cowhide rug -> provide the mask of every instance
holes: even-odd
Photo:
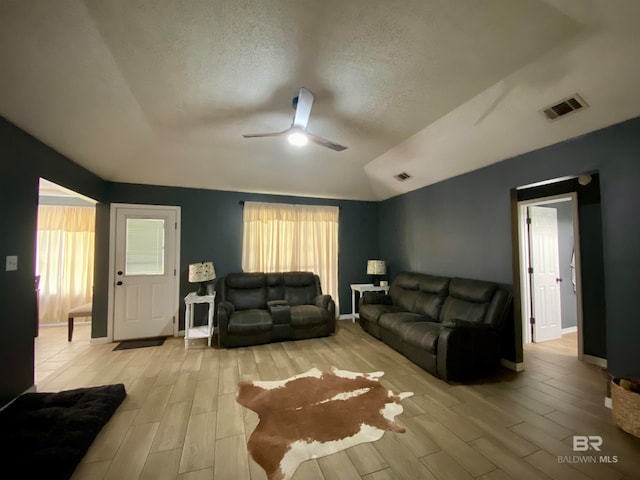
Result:
[[[403,433],[404,429],[393,420],[404,410],[399,401],[411,396],[412,392],[396,394],[382,386],[378,380],[385,372],[361,373],[340,370],[334,367],[330,372],[323,372],[315,368],[303,373],[281,381],[266,381],[240,382],[237,402],[259,414],[259,423],[251,435],[247,445],[250,455],[265,471],[269,480],[289,480],[303,461],[332,454],[358,444],[378,440],[388,430]]]

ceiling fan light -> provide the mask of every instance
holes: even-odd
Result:
[[[307,144],[308,142],[308,136],[301,132],[294,132],[288,135],[288,140],[290,144],[298,146],[303,146]]]

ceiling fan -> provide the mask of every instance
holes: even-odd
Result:
[[[314,98],[312,93],[304,87],[301,87],[298,96],[294,97],[292,102],[295,112],[291,126],[287,129],[281,132],[254,134],[244,134],[243,137],[247,138],[287,136],[290,143],[294,145],[301,146],[305,145],[309,141],[313,142],[319,145],[338,151],[344,150],[348,147],[330,141],[314,134],[307,130],[307,126]]]

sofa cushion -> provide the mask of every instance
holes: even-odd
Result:
[[[489,304],[497,288],[495,283],[476,280],[455,278],[451,280],[449,287],[449,294],[442,308],[440,316],[440,321],[459,320],[482,323],[485,319]]]
[[[438,321],[441,308],[448,291],[449,280],[448,278],[408,272],[401,272],[392,285],[389,294],[393,300],[393,304],[399,306],[401,310],[428,316],[434,321]]]
[[[426,316],[408,312],[398,312],[396,313],[390,313],[384,314],[380,317],[379,322],[380,327],[393,332],[399,334],[401,330],[401,326],[406,323],[420,321],[427,321]]]
[[[228,333],[235,334],[251,334],[269,331],[272,329],[272,320],[271,316],[267,310],[257,309],[251,309],[249,310],[237,311],[233,313],[229,321],[227,329]]]
[[[291,326],[296,328],[305,327],[327,323],[330,316],[328,310],[312,305],[299,305],[297,306],[291,306],[290,308],[291,322],[290,320]]]
[[[380,316],[386,313],[396,312],[400,312],[402,311],[401,307],[389,305],[379,304],[364,304],[359,306],[359,313],[360,317],[370,322],[379,323]]]
[[[255,309],[266,309],[267,296],[266,277],[264,273],[231,273],[225,279],[225,299],[233,304],[237,311]]]
[[[284,290],[284,299],[291,305],[307,305],[312,304],[315,297],[321,293],[319,286],[316,282],[316,278],[314,274],[310,272],[283,272]]]
[[[392,284],[389,291],[389,295],[392,299],[394,305],[398,306],[403,311],[412,311],[418,295],[418,282],[417,275],[409,272],[400,272]]]
[[[284,272],[283,275],[283,279],[286,286],[293,287],[305,287],[311,285],[315,285],[315,275],[311,272]]]
[[[266,273],[267,293],[267,301],[280,300],[284,300],[284,282],[282,273]]]
[[[421,314],[426,315],[435,321],[438,321],[441,308],[448,293],[449,279],[447,278],[426,275],[419,279],[418,287],[420,292],[414,307],[415,312]]]
[[[486,303],[491,300],[497,288],[497,284],[485,281],[468,279],[454,278],[449,282],[449,294],[462,300],[480,303]]]
[[[445,322],[449,320],[464,320],[470,322],[483,322],[488,306],[486,303],[477,303],[461,300],[454,297],[448,297],[443,306],[440,318],[441,322]]]
[[[252,289],[265,287],[266,283],[266,277],[264,273],[230,273],[225,278],[227,288],[238,289]]]
[[[402,330],[402,336],[404,343],[424,350],[431,353],[436,353],[438,340],[440,333],[444,328],[440,323],[432,322],[412,322],[406,324]]]

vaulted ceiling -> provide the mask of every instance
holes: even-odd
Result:
[[[0,5],[0,115],[104,179],[122,182],[364,200],[383,199],[640,115],[640,1],[632,0],[410,0],[395,3],[384,0],[266,1],[204,0],[3,0]],[[292,100],[303,85],[315,95],[308,130],[349,147],[340,153],[311,143],[303,148],[290,145],[284,138],[243,139],[245,133],[280,131],[290,127],[293,115]],[[577,92],[590,107],[552,122],[539,111]],[[405,171],[412,177],[400,183],[393,176]]]

